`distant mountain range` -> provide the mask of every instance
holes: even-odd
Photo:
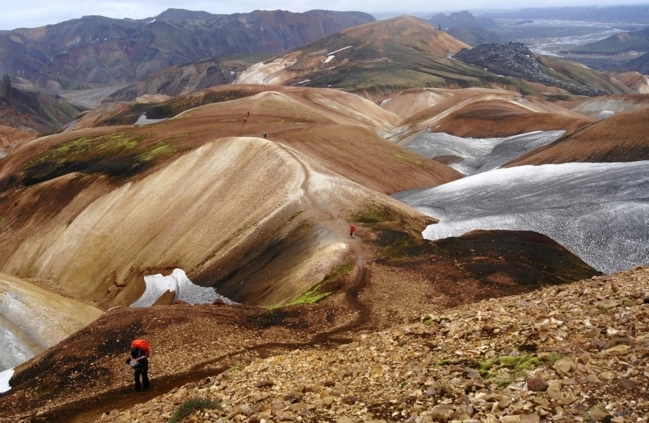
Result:
[[[509,55],[507,45],[493,44],[486,54],[478,47],[473,48],[419,19],[405,15],[352,28],[251,67],[240,75],[235,83],[279,85],[296,85],[337,88],[358,93],[371,98],[402,89],[425,87],[453,88],[462,87],[500,87],[510,89],[514,86],[523,93],[540,93],[552,91],[585,95],[632,92],[626,87],[608,76],[560,58],[534,55],[526,47],[524,53]],[[466,48],[466,55],[457,53]]]
[[[488,87],[494,84],[503,88],[515,86],[527,93],[552,91],[585,95],[595,95],[609,93],[631,93],[630,89],[609,76],[557,57],[535,55],[521,44],[483,43],[473,48],[422,20],[406,15],[354,27],[246,68],[236,57],[208,60],[167,69],[150,76],[138,84],[126,87],[106,98],[105,102],[134,101],[140,96],[161,94],[172,96],[215,85],[227,83],[277,85],[294,85],[339,88],[373,98],[401,89],[424,87]],[[519,52],[511,46],[520,46]]]
[[[0,73],[12,74],[18,82],[53,89],[69,89],[88,88],[95,84],[112,84],[139,81],[154,73],[172,66],[225,55],[257,53],[278,54],[325,37],[352,26],[374,21],[371,15],[359,12],[338,12],[318,10],[301,13],[282,11],[256,11],[244,14],[220,15],[176,9],[170,9],[150,20],[115,19],[98,16],[88,16],[38,28],[23,28],[0,33]]]
[[[446,15],[442,13],[437,14],[426,21],[434,27],[446,31],[455,38],[473,46],[483,43],[494,42],[503,42],[502,38],[495,31],[498,26],[496,22],[489,18],[477,17],[467,11],[462,11]]]
[[[575,48],[570,51],[572,53],[585,53],[608,54],[612,55],[633,52],[643,52],[645,53],[649,51],[649,27],[637,31],[623,32],[613,35],[604,39]]]

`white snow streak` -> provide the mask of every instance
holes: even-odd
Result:
[[[196,285],[188,279],[184,271],[176,268],[170,276],[164,276],[160,274],[144,276],[144,280],[146,285],[145,291],[141,297],[130,306],[133,307],[147,307],[153,305],[158,298],[167,291],[175,293],[175,299],[183,301],[192,304],[206,304],[213,303],[216,299],[220,299],[225,302],[230,304],[234,304],[234,302],[216,293],[214,289],[210,287],[203,287]]]
[[[0,372],[0,393],[4,393],[10,390],[11,388],[9,382],[14,373],[14,369],[13,368]]]

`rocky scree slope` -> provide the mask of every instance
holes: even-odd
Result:
[[[615,423],[643,421],[649,418],[647,390],[649,383],[649,267],[639,267],[618,274],[595,277],[568,285],[551,287],[523,295],[489,300],[423,316],[415,323],[368,335],[362,335],[353,342],[328,351],[299,351],[255,361],[245,368],[234,368],[215,376],[173,390],[167,394],[127,410],[106,412],[98,422],[166,422],[181,404],[191,400],[204,399],[219,401],[220,408],[197,411],[184,421],[254,422],[289,421],[383,422],[398,421],[422,423],[436,421],[493,422],[542,422],[606,421]]]
[[[457,59],[484,68],[495,74],[525,79],[529,81],[562,88],[573,94],[591,96],[611,93],[604,90],[565,81],[547,74],[537,60],[533,59],[533,53],[521,43],[510,42],[506,44],[489,43],[479,45],[471,49],[462,49],[453,56]]]

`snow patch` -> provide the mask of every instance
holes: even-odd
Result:
[[[329,55],[324,62],[324,64],[326,64],[335,58],[335,56],[333,55]]]
[[[603,110],[597,115],[597,119],[604,119],[609,117],[613,115],[616,112],[609,110]]]
[[[161,122],[168,119],[148,119],[145,114],[142,114],[134,124],[135,125],[146,125]]]
[[[382,107],[388,103],[393,99],[391,98],[386,98],[388,99],[384,99],[379,105],[381,107]]]
[[[237,304],[231,300],[216,293],[214,289],[210,287],[203,287],[196,285],[187,277],[185,272],[181,269],[174,269],[171,275],[167,276],[160,274],[144,276],[144,280],[146,285],[145,291],[141,297],[130,306],[133,307],[147,307],[152,305],[167,291],[175,293],[175,299],[192,304],[209,304],[219,299],[228,304]]]
[[[11,388],[9,382],[14,373],[14,369],[13,368],[0,372],[0,394],[3,393],[8,392]]]
[[[478,139],[457,137],[446,133],[434,132],[426,132],[421,134],[409,143],[406,148],[419,154],[431,158],[442,156],[455,156],[463,160],[449,165],[460,172],[469,175],[480,173],[496,168],[530,151],[537,149],[554,141],[561,137],[566,131],[536,131],[503,138],[490,138]]]
[[[346,47],[333,51],[329,53],[327,53],[327,56],[330,56],[341,51],[343,51],[352,47],[354,46],[346,46]]]

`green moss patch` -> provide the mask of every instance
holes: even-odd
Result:
[[[362,212],[352,215],[352,221],[365,224],[370,224],[388,221],[395,220],[394,213],[386,209],[373,207]]]
[[[169,142],[161,142],[153,144],[144,143],[147,135],[119,132],[106,135],[81,137],[49,148],[34,158],[23,167],[23,183],[27,186],[56,178],[74,172],[80,172],[90,174],[104,174],[110,176],[128,177],[140,172],[151,166],[156,160],[170,156],[176,153],[175,147]]]
[[[323,284],[318,284],[311,289],[304,293],[298,298],[284,305],[286,306],[302,304],[312,304],[332,294],[332,292],[319,292]]]
[[[541,359],[535,355],[522,355],[518,356],[503,356],[483,361],[477,362],[475,366],[484,379],[499,378],[498,384],[507,385],[517,378],[525,376],[531,371],[542,364]],[[506,372],[501,371],[506,368]]]
[[[349,262],[339,267],[325,277],[323,281],[325,283],[333,281],[348,273],[352,271],[354,267],[354,263],[353,262]]]
[[[186,417],[195,412],[207,409],[222,409],[219,400],[214,400],[199,398],[190,398],[181,403],[170,419],[168,423],[176,423],[182,421]]]

